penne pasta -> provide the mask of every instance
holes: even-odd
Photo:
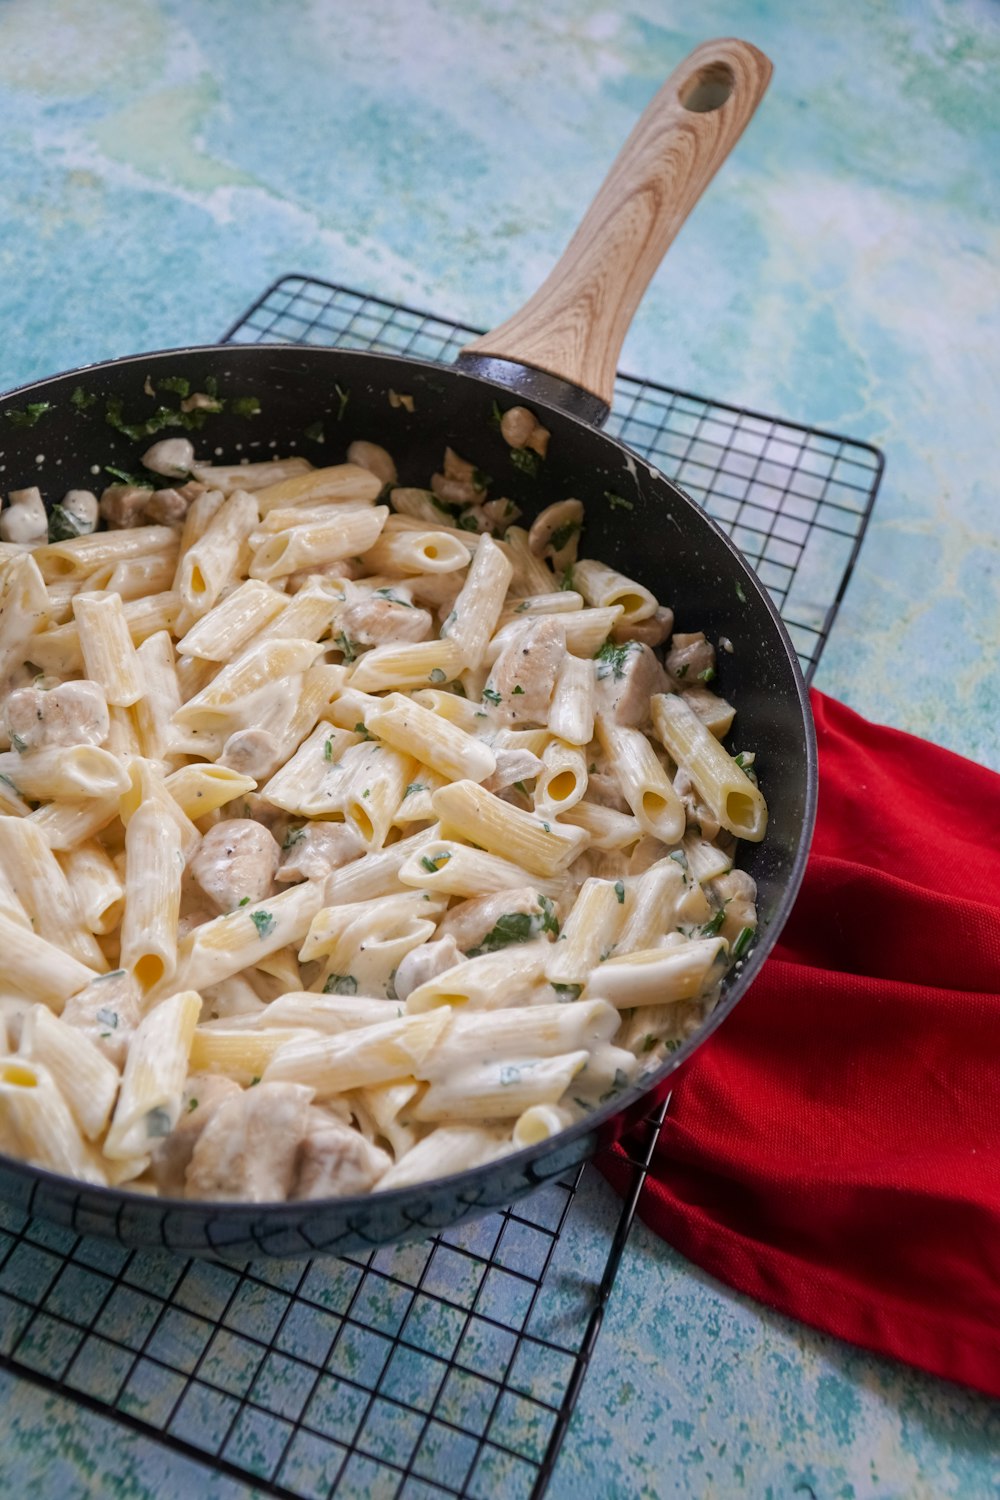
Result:
[[[684,700],[675,694],[657,694],[650,703],[655,732],[678,766],[687,772],[699,793],[721,826],[741,838],[758,843],[765,835],[767,823],[767,806],[760,790]]]

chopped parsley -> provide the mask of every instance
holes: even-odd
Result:
[[[520,614],[526,612],[529,608],[529,601],[526,600],[514,608],[514,614]]]
[[[735,963],[744,957],[754,937],[755,929],[749,926],[745,926],[741,930],[736,939],[731,950],[731,958]]]
[[[700,930],[701,937],[713,937],[719,933],[725,919],[725,910],[724,907],[718,910],[708,922],[704,924]]]
[[[183,398],[187,398],[190,394],[190,383],[188,379],[182,376],[169,376],[159,380],[160,389],[178,394]]]
[[[541,928],[542,932],[549,932],[558,938],[560,926],[555,910],[554,904],[551,899],[543,894],[538,894],[538,902],[542,915]]]
[[[28,749],[27,741],[15,732],[11,732],[9,737],[12,748],[19,754],[23,754]]]
[[[688,861],[686,853],[683,849],[676,849],[667,856],[673,860],[685,871],[688,867]]]
[[[341,651],[347,664],[353,663],[358,654],[356,643],[351,640],[342,629],[333,638],[333,642],[336,648]]]
[[[75,408],[80,411],[88,409],[95,404],[98,399],[96,393],[87,393],[81,385],[74,388],[70,398],[70,404]]]
[[[548,822],[543,820],[541,823],[543,830],[547,832],[551,832],[551,827]]]
[[[256,396],[250,395],[233,398],[230,402],[230,412],[236,416],[245,417],[259,414],[261,410],[260,400]]]
[[[339,384],[334,384],[334,390],[338,398],[338,407],[336,418],[339,423],[342,420],[350,398],[350,390],[342,388]]]
[[[683,680],[687,675],[689,668],[689,663],[684,663],[678,668],[674,674],[677,680]]]
[[[499,430],[502,422],[502,414],[497,402],[494,399],[488,420],[491,427]]]
[[[121,483],[137,488],[157,489],[157,484],[150,476],[133,473],[115,466],[105,465],[105,472]]]
[[[510,461],[519,471],[532,478],[537,477],[540,464],[539,455],[532,450],[525,448],[511,448],[509,452]]]
[[[187,1106],[187,1113],[190,1114],[198,1107],[199,1103],[198,1099],[193,1097],[189,1099]]]
[[[117,1029],[119,1021],[119,1017],[117,1012],[107,1007],[97,1009],[96,1016],[97,1021],[113,1030]]]
[[[261,1075],[254,1075],[251,1079],[249,1087],[253,1087],[258,1085],[261,1081]]]
[[[420,862],[423,868],[430,874],[435,874],[450,860],[451,856],[447,851],[433,857],[427,856],[423,856]]]
[[[398,1001],[398,995],[395,988],[395,979],[397,971],[395,967],[390,973],[386,982],[386,998],[393,1001]],[[401,1009],[399,1014],[402,1015]]]
[[[614,884],[614,891],[619,904],[624,904],[625,898],[625,888],[622,880],[618,879]]]
[[[256,911],[248,913],[257,930],[258,936],[262,940],[268,937],[276,925],[276,920],[272,914],[266,911]]]
[[[594,658],[598,662],[597,673],[598,680],[603,680],[610,676],[615,681],[622,681],[625,676],[627,658],[637,643],[631,642],[615,643],[609,638],[599,649]]]
[[[489,686],[486,686],[483,691],[482,696],[483,701],[487,701],[495,706],[499,705],[501,701],[501,695],[496,690]]]
[[[472,481],[474,488],[484,492],[488,490],[493,481],[492,476],[479,469],[474,467],[472,473]]]
[[[530,913],[507,913],[500,917],[494,927],[485,935],[477,946],[467,951],[467,957],[473,958],[497,951],[512,945],[528,942],[539,933],[538,918]]]
[[[428,680],[434,683],[440,683],[446,681],[446,674],[443,669],[435,666],[429,674]]]
[[[381,587],[374,590],[374,596],[386,599],[391,602],[407,607],[411,608],[415,607],[412,602],[395,593],[391,587]]]
[[[238,907],[241,908],[246,906],[250,904],[250,896],[245,896],[238,902]]]
[[[363,722],[359,721],[354,725],[354,732],[360,735],[365,740],[370,740],[374,737],[369,732]]]
[[[333,758],[333,741],[331,737],[325,740],[323,748],[323,758],[326,763],[331,763]]]
[[[736,596],[741,603],[745,604],[747,601],[746,595],[740,580],[736,580],[735,585],[735,590]]]
[[[42,402],[30,403],[23,409],[10,409],[4,413],[5,418],[15,427],[24,428],[34,427],[43,415],[53,407],[51,402],[44,401]]]
[[[442,500],[432,492],[427,492],[432,505],[442,514],[451,520],[455,519],[456,513],[456,507]]]
[[[560,584],[560,591],[570,591],[574,589],[573,572],[573,565],[569,564],[564,572]]]
[[[460,679],[455,679],[448,684],[449,688],[458,696],[462,698],[467,698],[466,688]]]
[[[407,785],[404,794],[404,800],[412,794],[418,793],[427,789],[425,784],[415,782]]]
[[[370,797],[370,790],[371,789],[367,788],[362,791],[362,798],[366,799]]]
[[[472,513],[467,513],[460,515],[457,522],[458,528],[468,532],[479,533],[479,527],[477,519]]]
[[[146,1116],[146,1133],[148,1138],[162,1138],[170,1134],[172,1125],[169,1113],[165,1108],[157,1107],[149,1111]]]
[[[523,696],[525,691],[520,684],[516,684],[512,691],[512,696]]]
[[[574,535],[580,532],[581,528],[580,523],[575,521],[570,521],[555,530],[550,539],[550,544],[556,553],[564,548]]]
[[[323,994],[350,995],[356,995],[358,991],[358,982],[355,976],[348,974],[332,974],[326,980],[323,987]]]
[[[605,491],[604,493],[609,505],[612,510],[623,509],[630,511],[634,511],[634,502],[622,496],[610,491]]]
[[[306,831],[303,825],[297,828],[291,829],[287,832],[282,845],[283,850],[289,850],[304,839],[306,835]]]
[[[583,990],[583,986],[579,984],[572,984],[552,983],[551,987],[554,991],[560,1003],[566,1003],[578,999]]]
[[[616,1069],[614,1075],[612,1083],[608,1090],[600,1096],[599,1102],[604,1103],[613,1097],[628,1085],[629,1080],[627,1074],[621,1069]]]
[[[523,780],[520,780],[514,783],[514,788],[526,797],[530,795],[527,786]]]
[[[714,666],[709,666],[701,672],[697,674],[697,679],[707,685],[715,679],[716,673]]]
[[[325,443],[325,435],[322,421],[316,421],[304,429],[304,435],[307,439],[320,443]]]
[[[655,1047],[657,1038],[649,1032],[643,1039],[641,1050],[642,1053],[648,1053]]]

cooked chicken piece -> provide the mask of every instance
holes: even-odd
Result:
[[[442,467],[444,477],[450,480],[476,485],[482,488],[479,477],[479,472],[473,463],[460,457],[454,450],[446,446]]]
[[[511,786],[537,777],[542,768],[542,760],[532,752],[521,749],[495,749],[496,769],[482,784],[486,790],[498,793]]]
[[[195,1145],[214,1113],[224,1101],[242,1095],[240,1085],[230,1078],[215,1074],[197,1074],[189,1077],[185,1084],[180,1117],[174,1129],[154,1146],[151,1155],[151,1167],[158,1190],[163,1196],[177,1197],[184,1196],[186,1175]]]
[[[62,1021],[81,1030],[111,1062],[120,1068],[124,1067],[129,1044],[140,1019],[139,987],[130,974],[123,969],[100,976],[67,1000],[61,1014]]]
[[[204,893],[220,912],[228,912],[243,904],[254,904],[269,893],[280,861],[280,848],[270,832],[260,824],[249,819],[231,819],[217,824],[203,837],[190,864],[191,874]]]
[[[697,682],[707,683],[713,680],[715,673],[715,646],[707,641],[703,632],[689,633],[675,633],[672,638],[671,647],[666,659],[667,670],[676,681],[691,685]]]
[[[0,540],[11,544],[30,545],[45,541],[48,533],[48,518],[40,491],[36,486],[10,492],[8,506],[0,517]]]
[[[470,480],[451,479],[440,473],[434,473],[431,479],[431,492],[448,505],[467,506],[472,505],[483,499],[485,491]]]
[[[569,565],[576,561],[579,539],[583,521],[583,506],[578,499],[567,499],[555,503],[543,509],[531,526],[529,534],[529,545],[532,553],[538,556],[552,556],[554,569],[560,573]]]
[[[724,908],[725,916],[720,931],[730,944],[734,943],[744,928],[756,929],[758,922],[756,906],[756,885],[752,878],[743,870],[735,868],[711,881],[711,889],[719,905]]]
[[[193,444],[186,438],[174,437],[161,440],[153,444],[143,455],[141,461],[144,467],[151,472],[173,478],[187,479],[195,460]]]
[[[282,748],[275,736],[264,729],[243,729],[235,732],[227,739],[218,758],[219,763],[238,773],[250,776],[259,782],[268,779],[278,767],[282,759]]]
[[[185,1181],[188,1198],[236,1200],[255,1202],[285,1201],[295,1184],[299,1149],[307,1128],[312,1090],[299,1084],[282,1082],[260,1083],[220,1102],[195,1143]]]
[[[92,492],[80,489],[72,489],[65,494],[60,504],[63,511],[71,520],[78,534],[91,534],[96,528],[99,517],[99,505],[96,495]]]
[[[674,618],[673,611],[667,607],[660,606],[651,618],[636,622],[631,622],[619,619],[612,627],[612,640],[617,643],[636,641],[653,648],[660,646],[670,635],[673,629]]]
[[[349,605],[337,615],[337,627],[352,641],[365,646],[374,646],[391,641],[419,642],[428,639],[432,630],[432,619],[427,611],[408,602],[400,590],[393,588],[380,595],[376,593]]]
[[[616,724],[631,727],[644,727],[650,720],[650,700],[653,695],[670,690],[670,684],[660,662],[649,646],[635,641],[611,649],[597,658],[597,689],[596,696],[599,709],[612,717]]]
[[[243,1016],[258,1014],[264,1010],[264,1005],[248,981],[238,974],[201,989],[204,1006],[202,1016],[204,1020],[222,1019],[234,1016]]]
[[[464,955],[459,949],[452,936],[428,942],[410,950],[399,963],[392,983],[398,999],[404,1003],[412,991],[464,960]]]
[[[391,456],[386,449],[376,444],[358,439],[348,447],[346,458],[348,463],[360,466],[372,473],[384,484],[396,485],[398,477],[396,466]]]
[[[499,498],[485,502],[480,509],[491,528],[499,535],[505,528],[518,520],[522,514],[521,508],[508,498]]]
[[[702,685],[698,684],[692,687],[684,689],[681,695],[683,699],[714,736],[721,739],[727,735],[732,726],[735,715],[735,708],[721,697]]]
[[[165,488],[153,492],[145,508],[144,516],[147,522],[162,525],[180,526],[185,517],[190,503],[177,489]]]
[[[10,694],[4,705],[4,726],[14,748],[22,751],[56,746],[101,745],[108,736],[110,723],[105,697],[98,684],[85,679],[64,683],[47,691],[34,687],[23,687]]]
[[[277,807],[255,792],[248,792],[228,805],[226,811],[231,813],[232,818],[244,818],[251,819],[270,830],[280,845],[284,845],[290,819],[287,812]]]
[[[287,834],[281,865],[275,878],[281,884],[323,878],[332,871],[353,860],[365,852],[365,846],[352,824],[315,821]]]
[[[542,912],[537,891],[528,886],[500,891],[462,901],[448,912],[439,927],[440,940],[450,936],[464,955],[478,947],[504,917],[526,915],[539,918],[537,925],[540,932]]]
[[[289,1196],[294,1199],[310,1199],[353,1196],[368,1192],[392,1164],[390,1156],[383,1150],[367,1141],[357,1130],[346,1124],[341,1124],[322,1110],[311,1108],[306,1135],[299,1146],[296,1179]]]
[[[619,812],[629,813],[631,809],[623,795],[618,780],[610,770],[591,772],[588,777],[586,799]]]
[[[678,769],[673,779],[673,787],[684,807],[688,826],[696,828],[704,838],[710,841],[715,839],[720,831],[720,825],[709,808],[700,801],[697,790],[686,771]]]
[[[100,498],[99,506],[100,514],[110,527],[117,529],[131,529],[144,524],[144,512],[152,492],[147,488],[126,484],[115,484],[104,489]]]
[[[565,653],[564,626],[555,616],[528,620],[495,661],[484,697],[492,703],[491,693],[499,696],[499,703],[495,704],[495,716],[507,724],[545,723],[558,669]]]

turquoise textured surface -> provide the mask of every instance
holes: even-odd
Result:
[[[0,195],[0,386],[137,349],[210,341],[277,275],[300,269],[486,326],[508,313],[540,282],[642,107],[685,51],[708,35],[746,34],[775,60],[775,81],[758,117],[673,249],[637,316],[622,365],[649,377],[868,438],[885,448],[889,467],[873,524],[817,682],[863,712],[1000,766],[1000,549],[995,476],[1000,327],[996,265],[1000,216],[1000,35],[995,7],[981,0],[893,4],[712,0],[696,8],[664,0],[530,4],[525,0],[385,0],[371,7],[265,0],[197,5],[189,0],[6,0],[0,7]],[[989,1496],[1000,1490],[1000,1417],[991,1403],[794,1326],[712,1283],[640,1228],[632,1235],[609,1316],[550,1493],[554,1496],[815,1496],[830,1500],[913,1500]],[[0,1476],[10,1495],[247,1496],[252,1489],[214,1476],[17,1378],[2,1377]],[[597,1242],[617,1208],[606,1187],[590,1182],[586,1206]]]

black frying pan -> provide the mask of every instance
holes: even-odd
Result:
[[[607,415],[620,343],[643,290],[686,214],[747,123],[771,75],[767,59],[743,42],[704,44],[673,74],[644,114],[559,265],[521,313],[462,353],[455,369],[369,353],[281,346],[199,348],[136,356],[55,377],[0,398],[0,473],[8,490],[37,483],[51,502],[69,488],[97,486],[105,465],[133,468],[151,437],[128,437],[119,428],[149,421],[162,398],[145,394],[147,376],[160,391],[167,376],[183,376],[199,391],[213,378],[227,406],[196,437],[197,452],[230,462],[298,452],[319,464],[338,462],[349,440],[360,436],[384,444],[396,458],[402,484],[425,485],[447,442],[496,478],[492,493],[510,495],[530,517],[552,500],[574,494],[586,504],[585,555],[601,558],[645,584],[675,610],[677,628],[730,639],[733,653],[719,652],[719,690],[736,706],[738,744],[755,750],[771,817],[764,842],[743,846],[740,862],[758,883],[760,936],[705,1026],[654,1073],[586,1119],[548,1141],[448,1179],[361,1198],[268,1205],[220,1204],[149,1198],[134,1192],[85,1185],[0,1156],[0,1198],[35,1214],[130,1245],[164,1245],[182,1252],[238,1258],[344,1252],[418,1236],[516,1199],[607,1145],[667,1094],[673,1073],[734,1008],[772,948],[798,889],[812,831],[816,793],[815,745],[807,695],[793,646],[766,591],[723,532],[682,491],[596,427]],[[493,419],[494,404],[514,405],[512,393],[531,406],[552,435],[547,457],[535,476],[515,466]],[[259,414],[239,416],[241,396],[259,400]],[[389,392],[412,397],[413,411],[389,400]]]

